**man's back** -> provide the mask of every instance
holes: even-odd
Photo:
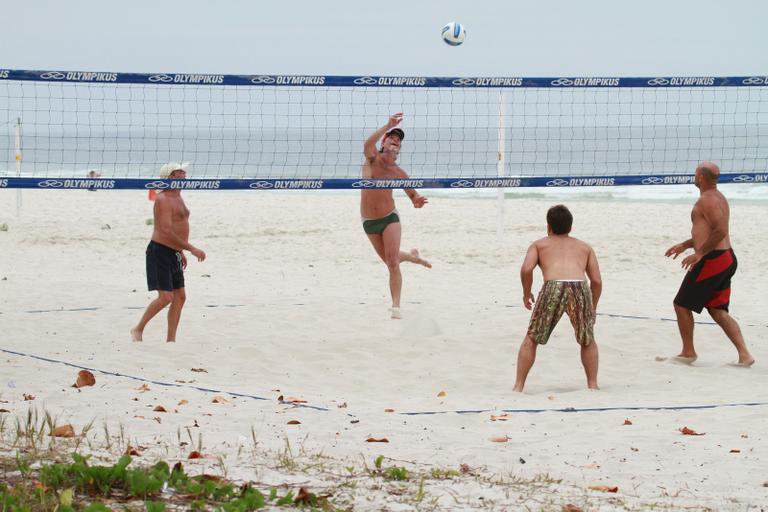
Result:
[[[729,234],[729,206],[726,198],[718,189],[711,189],[703,192],[694,207],[691,213],[692,228],[691,232],[695,250],[699,250],[706,240],[709,238],[713,231],[718,231],[722,237],[714,248],[720,250],[728,249],[731,247]]]
[[[534,242],[538,255],[538,264],[542,271],[545,281],[554,280],[584,280],[590,261],[591,247],[584,242],[566,235],[551,235]]]

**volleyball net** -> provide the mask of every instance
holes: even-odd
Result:
[[[14,70],[0,69],[0,188],[98,188],[285,189],[364,188],[462,188],[548,186],[595,186],[692,183],[695,166],[701,160],[717,161],[723,172],[720,182],[768,182],[768,76],[720,77],[567,77],[535,78],[507,77],[441,77],[152,74]],[[405,137],[398,163],[411,176],[410,180],[361,180],[364,140],[395,112],[403,112]],[[168,161],[192,162],[187,180],[158,180],[159,168]]]

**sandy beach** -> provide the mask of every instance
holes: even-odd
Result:
[[[249,449],[277,452],[291,445],[298,456],[322,454],[339,467],[368,464],[378,455],[416,467],[456,469],[465,464],[477,478],[431,482],[427,489],[437,509],[558,509],[569,502],[594,511],[656,506],[660,509],[763,510],[768,502],[768,369],[768,322],[765,315],[768,259],[764,202],[731,202],[731,239],[740,264],[733,282],[731,308],[758,363],[748,370],[727,365],[737,359],[734,348],[707,314],[696,316],[697,361],[691,366],[655,360],[676,354],[681,346],[671,303],[684,273],[678,262],[663,257],[666,248],[689,237],[690,201],[566,200],[575,218],[572,235],[593,244],[605,282],[595,332],[600,351],[599,392],[588,392],[571,326],[565,318],[539,353],[523,394],[512,393],[517,351],[530,318],[522,303],[519,268],[529,243],[546,234],[545,213],[558,200],[529,198],[505,200],[503,239],[497,239],[497,201],[436,193],[425,208],[416,210],[396,191],[403,225],[403,248],[418,247],[434,268],[403,264],[403,320],[390,320],[386,267],[379,261],[360,227],[358,196],[353,193],[183,192],[191,214],[191,241],[209,254],[205,262],[190,261],[186,274],[188,296],[176,344],[166,344],[164,315],[150,322],[142,343],[130,342],[129,332],[154,294],[146,291],[143,254],[151,233],[152,205],[143,191],[24,191],[21,215],[15,216],[15,191],[0,191],[1,220],[9,229],[0,233],[0,399],[9,425],[35,407],[80,430],[93,420],[92,438],[123,429],[132,446],[146,447],[141,459],[185,459],[195,443],[214,458],[190,462],[208,470],[225,468],[230,478],[323,486],[321,476],[265,466],[248,458]],[[380,489],[350,500],[356,510],[412,510],[420,507]],[[495,476],[544,481],[536,495],[490,483]],[[96,386],[80,389],[70,387],[81,367],[94,371]],[[593,486],[618,487],[616,494],[589,489]],[[704,435],[683,435],[683,426]],[[366,442],[368,438],[387,438],[387,443]]]

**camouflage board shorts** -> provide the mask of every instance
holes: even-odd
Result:
[[[546,344],[551,334],[564,312],[567,314],[575,331],[577,342],[584,347],[595,341],[593,330],[595,318],[592,302],[591,291],[586,281],[546,281],[541,288],[532,313],[527,333],[537,344]]]

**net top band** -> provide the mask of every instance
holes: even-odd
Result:
[[[704,76],[613,77],[476,77],[371,76],[281,75],[268,74],[246,75],[165,73],[129,73],[84,71],[14,70],[0,68],[0,80],[19,81],[97,83],[150,84],[159,85],[263,86],[278,87],[393,87],[416,88],[639,88],[712,87],[751,87],[768,85],[768,74],[762,75],[724,77]]]

